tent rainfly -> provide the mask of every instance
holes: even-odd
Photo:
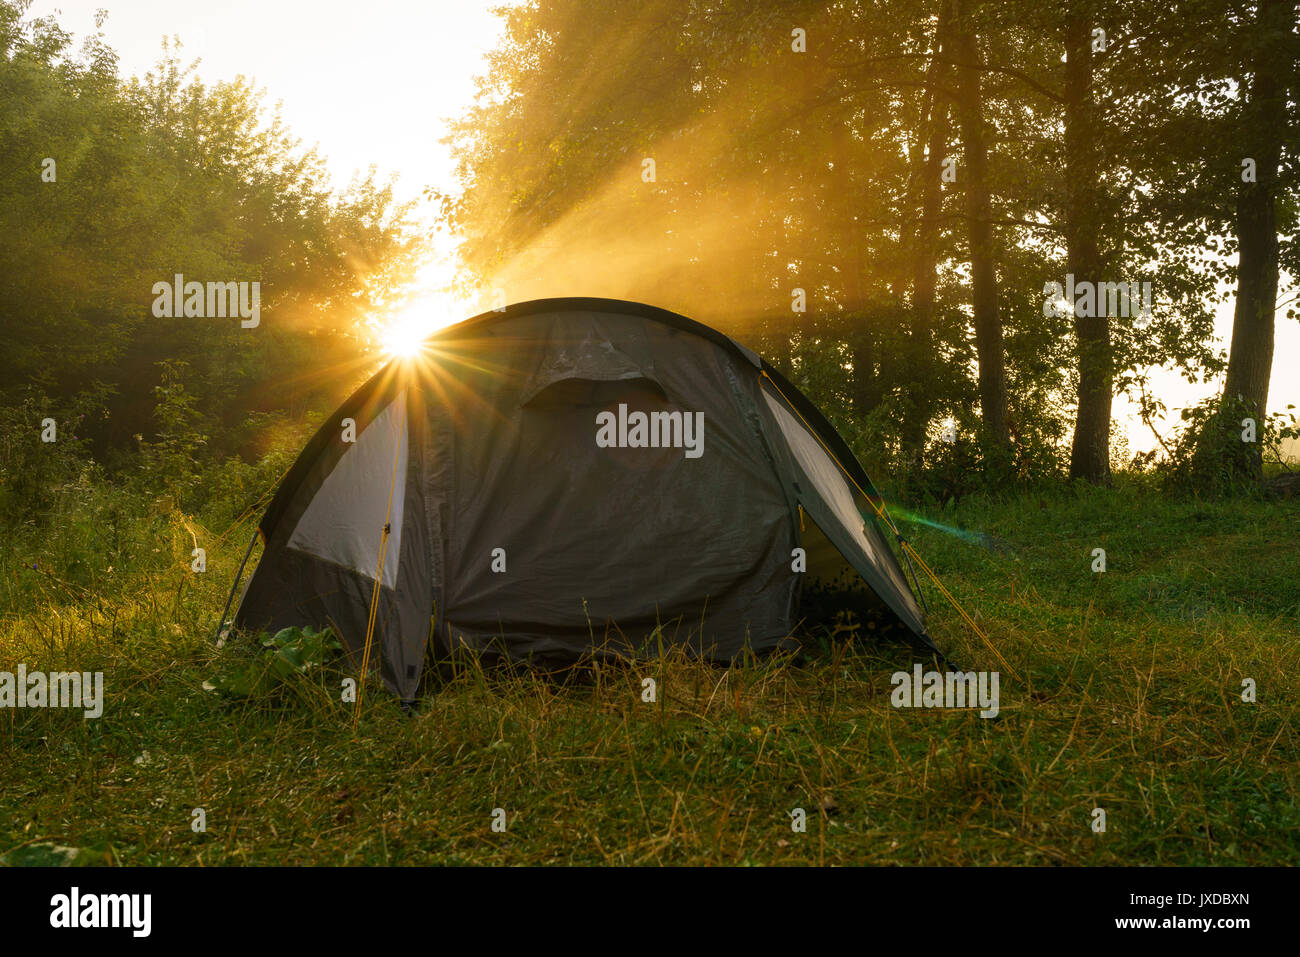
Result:
[[[821,596],[854,593],[873,622],[928,654],[937,654],[910,584],[884,533],[878,495],[846,443],[808,399],[756,354],[715,330],[669,311],[624,301],[569,298],[524,302],[435,332],[416,359],[394,359],[354,393],[318,431],[282,481],[258,526],[265,549],[234,616],[237,627],[333,626],[354,665],[365,661],[402,700],[414,698],[430,642],[438,655],[456,648],[548,665],[594,656],[642,656],[675,646],[716,661],[792,645],[791,633]]]

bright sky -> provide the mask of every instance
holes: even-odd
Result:
[[[1275,346],[1268,405],[1270,413],[1284,412],[1288,403],[1297,406],[1289,412],[1300,420],[1300,344],[1300,321],[1285,319],[1285,307],[1278,311],[1275,321]],[[1211,383],[1188,384],[1178,373],[1166,370],[1153,370],[1150,377],[1149,392],[1164,402],[1169,411],[1164,421],[1154,423],[1167,443],[1172,439],[1171,429],[1179,424],[1179,410],[1221,391],[1223,383],[1222,375]],[[1137,413],[1137,405],[1120,396],[1116,398],[1112,413],[1127,433],[1131,452],[1149,451],[1158,446],[1156,439]],[[1229,297],[1228,301],[1217,306],[1215,317],[1216,348],[1226,351],[1231,340],[1234,301]],[[1279,299],[1284,300],[1297,292],[1289,276],[1283,275],[1279,290]],[[1300,455],[1300,447],[1288,442],[1289,455]]]
[[[472,102],[475,76],[486,72],[485,54],[497,44],[501,22],[489,10],[510,0],[346,0],[36,0],[28,14],[34,17],[52,14],[79,38],[94,32],[95,10],[107,9],[104,34],[119,56],[122,75],[142,75],[157,61],[163,36],[180,35],[183,63],[200,58],[199,75],[208,81],[245,75],[267,90],[268,102],[282,101],[285,121],[306,144],[317,144],[339,186],[374,163],[382,176],[398,174],[398,196],[416,198],[430,185],[454,192],[453,164],[447,147],[440,142],[448,122]],[[445,234],[435,238],[432,262],[422,275],[415,306],[400,317],[388,344],[421,339],[427,331],[480,311],[442,293],[451,276],[451,240]],[[1278,318],[1270,403],[1273,412],[1300,401],[1300,323]],[[1176,374],[1155,373],[1153,389],[1173,411],[1206,396],[1218,386],[1189,386]],[[1157,443],[1123,399],[1116,400],[1115,413],[1128,430],[1131,451],[1149,450]],[[1231,302],[1219,309],[1216,332],[1225,348],[1231,333]]]
[[[427,184],[452,187],[450,156],[438,141],[446,132],[445,123],[472,101],[475,76],[485,71],[484,54],[498,42],[500,20],[489,12],[499,0],[457,0],[453,3],[403,0],[219,0],[35,0],[28,14],[33,17],[55,13],[60,24],[80,38],[94,32],[95,10],[108,10],[103,33],[120,58],[120,73],[138,76],[153,67],[160,55],[162,37],[180,36],[183,62],[202,59],[197,72],[206,80],[229,79],[242,74],[266,89],[270,104],[282,99],[288,126],[308,144],[318,143],[336,179],[345,183],[354,171],[376,164],[382,174],[399,173],[405,194],[415,196]]]
[[[498,43],[501,21],[489,11],[511,0],[367,0],[363,3],[323,0],[36,0],[27,13],[31,18],[55,14],[60,25],[74,34],[76,44],[95,31],[95,11],[108,10],[102,32],[120,58],[119,71],[123,76],[141,75],[157,64],[163,37],[180,36],[182,63],[200,59],[197,75],[208,82],[244,75],[265,90],[268,108],[281,100],[285,123],[306,145],[316,144],[339,188],[373,163],[383,180],[396,173],[398,197],[417,200],[428,185],[454,192],[453,163],[447,147],[439,142],[447,132],[447,123],[472,103],[475,77],[487,71],[484,55]],[[481,309],[457,302],[441,291],[451,278],[451,240],[446,234],[435,237],[429,266],[422,272],[414,307],[399,317],[394,330],[396,339],[422,338],[433,328],[470,317]]]

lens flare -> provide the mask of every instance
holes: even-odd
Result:
[[[890,505],[889,510],[890,515],[911,523],[924,525],[944,532],[960,539],[988,549],[994,549],[996,540],[992,536],[982,533],[958,528],[938,522],[895,505]]]

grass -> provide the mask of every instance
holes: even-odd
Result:
[[[910,652],[864,639],[726,670],[676,658],[598,670],[590,682],[564,683],[459,665],[407,717],[384,692],[369,692],[356,734],[333,672],[301,679],[283,699],[228,703],[200,687],[220,666],[253,654],[247,642],[216,651],[208,638],[243,549],[239,540],[209,549],[207,573],[189,574],[190,534],[163,516],[117,551],[132,565],[80,587],[24,566],[43,557],[11,547],[0,589],[11,605],[0,626],[0,668],[104,670],[107,704],[99,721],[60,710],[0,710],[0,853],[17,862],[47,843],[90,850],[83,858],[126,864],[1091,864],[1293,864],[1300,858],[1296,707],[1300,612],[1299,503],[1181,501],[1128,487],[966,502],[926,518],[986,535],[983,547],[927,526],[903,527],[922,555],[982,625],[1021,681],[1002,671],[1000,716],[983,720],[974,711],[902,710],[890,706],[891,673],[911,668]],[[967,669],[998,667],[931,587],[932,629],[939,644]],[[1093,548],[1106,549],[1106,573],[1091,572]],[[1257,702],[1240,700],[1245,677],[1257,682]],[[793,809],[807,812],[806,833],[791,830]],[[655,703],[641,700],[646,676],[658,683]],[[190,828],[195,807],[206,811],[206,833]],[[1106,832],[1092,831],[1094,807],[1106,810]],[[505,811],[506,831],[492,830],[497,808]]]

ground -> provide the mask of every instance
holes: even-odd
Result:
[[[214,650],[210,632],[243,549],[238,541],[212,549],[205,574],[189,571],[190,530],[159,543],[178,560],[144,571],[114,570],[115,585],[85,589],[47,572],[40,555],[10,555],[6,571],[9,608],[0,629],[0,668],[104,670],[107,700],[102,718],[86,721],[78,711],[4,709],[0,718],[0,851],[11,864],[42,860],[132,864],[1295,864],[1300,857],[1296,707],[1300,624],[1300,502],[1175,500],[1148,489],[1124,487],[967,500],[944,511],[911,506],[935,525],[902,524],[920,553],[986,632],[1005,667],[932,587],[927,590],[934,637],[962,667],[1000,671],[1001,713],[893,708],[891,675],[912,668],[912,652],[842,632],[834,643],[809,641],[809,653],[725,669],[681,661],[649,662],[569,684],[462,668],[407,716],[385,692],[369,691],[356,729],[333,672],[317,671],[276,696],[232,702],[202,688],[216,672],[253,654],[249,642]],[[655,678],[656,701],[643,701],[644,678]],[[806,813],[806,830],[792,829],[797,807]],[[1098,548],[1105,550],[1105,572],[1092,571]],[[207,830],[192,827],[201,807]],[[1250,678],[1256,700],[1242,700]]]

